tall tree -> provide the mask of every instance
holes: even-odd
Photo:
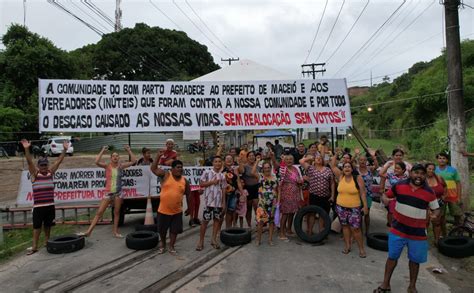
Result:
[[[38,129],[37,123],[38,119],[38,101],[37,97],[38,79],[57,78],[67,79],[73,77],[76,71],[73,63],[67,53],[54,46],[52,42],[47,39],[29,31],[26,27],[17,24],[10,26],[7,32],[2,38],[5,49],[0,60],[0,80],[2,80],[3,86],[0,96],[0,106],[19,110],[24,113],[24,122],[20,124],[12,121],[11,125],[3,125],[10,127],[12,131],[26,130],[27,131],[33,131]],[[3,113],[13,113],[12,111],[5,109]]]

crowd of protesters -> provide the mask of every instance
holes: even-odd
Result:
[[[166,237],[168,230],[170,234],[169,253],[176,254],[175,246],[177,235],[183,232],[183,199],[187,201],[187,209],[184,213],[189,219],[190,227],[200,225],[200,234],[196,249],[202,251],[208,223],[212,221],[211,246],[216,249],[220,248],[218,236],[224,222],[225,228],[244,227],[244,218],[248,229],[257,228],[256,245],[261,244],[263,230],[268,229],[268,245],[274,245],[273,234],[278,232],[278,240],[288,242],[294,234],[293,220],[299,209],[306,205],[317,205],[328,214],[333,210],[342,228],[344,244],[343,254],[351,253],[353,241],[358,247],[358,256],[363,258],[367,257],[363,239],[370,231],[370,211],[374,195],[372,186],[378,183],[380,187],[380,199],[387,211],[387,225],[389,229],[389,256],[387,260],[384,282],[373,292],[389,292],[391,275],[404,246],[408,246],[410,265],[410,290],[414,291],[419,264],[425,262],[427,253],[426,228],[432,224],[435,245],[440,238],[446,236],[446,216],[448,211],[457,225],[461,222],[462,210],[460,204],[461,186],[458,171],[449,164],[450,156],[446,153],[439,153],[433,162],[412,165],[404,159],[405,153],[401,148],[395,148],[387,162],[379,166],[379,159],[373,151],[366,150],[365,155],[357,148],[352,155],[349,149],[331,151],[326,137],[322,136],[319,141],[307,146],[300,142],[294,150],[285,150],[278,140],[265,143],[265,149],[251,151],[246,143],[239,148],[232,147],[226,154],[222,145],[208,161],[212,168],[205,170],[200,179],[200,186],[192,191],[189,183],[183,175],[183,165],[174,149],[174,140],[166,140],[166,148],[157,152],[154,160],[149,148],[142,148],[142,157],[137,161],[129,146],[124,146],[131,160],[121,163],[118,152],[111,152],[109,164],[102,161],[102,157],[108,149],[103,147],[95,161],[96,165],[105,169],[107,196],[102,199],[99,209],[88,230],[82,235],[90,236],[96,224],[109,204],[114,204],[116,213],[121,209],[121,171],[133,165],[150,166],[150,170],[160,178],[162,190],[158,212],[158,230],[162,239],[158,252],[163,253],[166,248]],[[64,152],[51,168],[47,159],[41,158],[35,166],[28,151],[30,144],[23,140],[32,180],[35,205],[33,216],[34,228],[34,241],[30,253],[37,252],[37,242],[43,223],[47,239],[54,221],[51,211],[44,210],[55,206],[50,197],[54,193],[53,175],[64,157]],[[322,228],[326,223],[314,214],[306,216],[306,233],[312,235],[314,226]],[[118,238],[122,237],[118,230],[118,214],[114,216],[113,235]],[[161,166],[170,166],[170,170],[165,171]],[[474,155],[463,151],[464,156]],[[201,194],[203,199],[200,216]]]

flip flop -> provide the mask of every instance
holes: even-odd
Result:
[[[120,234],[115,234],[114,237],[120,239],[124,238],[124,236]]]
[[[365,258],[368,256],[364,253],[365,254],[360,253],[359,252],[359,257],[361,258]]]
[[[211,243],[211,246],[215,249],[220,249],[220,245],[216,243]]]
[[[81,237],[89,237],[89,235],[84,232],[79,232],[75,234],[78,236]]]
[[[34,249],[30,249],[29,251],[28,249],[27,255],[31,255],[36,253],[37,251],[38,253],[38,249],[32,250]]]
[[[342,251],[340,251],[344,254],[349,254],[351,251],[351,249],[345,249]]]
[[[158,254],[163,254],[165,251],[165,249],[163,248],[159,248],[158,250]]]
[[[391,289],[390,288],[384,289],[379,286],[378,288],[373,290],[373,293],[387,293],[391,292]]]
[[[177,255],[177,251],[175,249],[171,249],[167,251],[172,255],[175,256]]]
[[[196,251],[202,251],[203,250],[203,246],[197,246],[196,249]]]

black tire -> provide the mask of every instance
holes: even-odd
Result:
[[[249,230],[241,228],[230,228],[228,229],[222,230],[220,234],[220,239],[223,244],[233,247],[234,246],[238,246],[247,244],[251,242],[251,233]]]
[[[126,245],[129,249],[138,250],[147,250],[155,248],[158,244],[159,237],[157,233],[150,231],[137,231],[131,233],[126,236]]]
[[[135,231],[151,231],[156,233],[158,232],[157,228],[157,224],[147,225],[142,225],[140,224],[135,226]]]
[[[53,238],[48,241],[46,246],[49,253],[56,254],[69,253],[77,251],[83,248],[85,244],[85,239],[83,236],[73,235],[64,235],[58,236]]]
[[[125,217],[125,209],[123,205],[123,203],[120,210],[119,219],[118,227],[123,226]],[[115,208],[113,207],[111,208],[112,222],[114,222],[114,212]]]
[[[367,246],[368,246],[374,249],[382,251],[388,251],[388,234],[386,233],[369,233],[367,236]]]
[[[323,241],[328,235],[330,231],[331,224],[332,222],[329,216],[324,209],[318,206],[313,205],[309,205],[300,209],[297,213],[294,220],[294,225],[295,231],[299,238],[304,241],[310,243],[315,243]],[[306,234],[303,230],[303,220],[306,214],[313,213],[318,214],[320,218],[322,218],[324,222],[324,226],[322,230],[318,233],[310,235]]]
[[[474,240],[470,238],[461,236],[448,236],[448,237],[440,239],[438,243],[438,248],[439,252],[446,256],[456,258],[461,258],[465,257],[474,256]]]
[[[448,235],[451,236],[461,236],[468,237],[472,238],[473,234],[468,228],[464,227],[460,226],[462,227],[456,227],[451,230]]]

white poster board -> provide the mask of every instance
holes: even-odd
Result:
[[[45,80],[39,79],[39,128],[41,132],[135,132],[228,130],[251,129],[278,129],[328,127],[346,127],[352,125],[349,98],[345,79],[254,81],[202,82],[154,82],[132,81],[76,80]]]

